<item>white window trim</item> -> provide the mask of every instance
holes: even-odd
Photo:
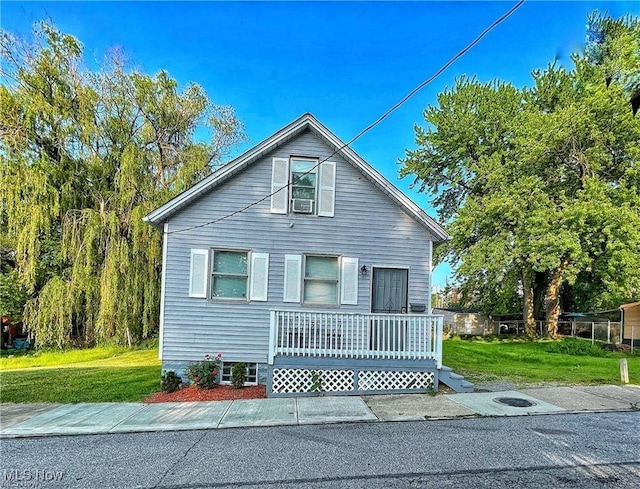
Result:
[[[314,191],[313,208],[313,212],[306,214],[309,215],[318,215],[319,182],[320,172],[319,158],[297,156],[290,156],[289,161],[289,172],[288,172],[291,191],[289,196],[288,205],[289,214],[299,214],[293,211],[294,190],[293,171],[293,160],[312,163],[314,167],[313,171],[310,171],[311,174],[315,174],[316,180]]]
[[[251,271],[251,251],[244,249],[218,248],[211,248],[210,251],[211,256],[208,276],[210,277],[210,282],[207,291],[209,295],[209,300],[218,301],[249,302]],[[245,297],[223,297],[213,296],[211,288],[212,289],[214,282],[214,275],[217,273],[213,271],[213,266],[215,258],[215,252],[226,252],[247,253],[247,262],[246,285]],[[223,274],[218,273],[218,275],[244,277],[246,275]]]

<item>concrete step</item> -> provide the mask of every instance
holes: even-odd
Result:
[[[454,373],[451,368],[443,365],[439,370],[439,381],[451,388],[455,391],[459,393],[469,393],[473,392],[474,388],[474,384],[464,379],[465,378],[461,375]]]

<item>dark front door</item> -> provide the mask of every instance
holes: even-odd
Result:
[[[381,268],[373,267],[373,281],[371,309],[373,313],[390,314],[403,314],[407,312],[408,269]],[[371,350],[400,351],[404,349],[406,338],[406,321],[389,318],[381,317],[371,321],[370,346]]]

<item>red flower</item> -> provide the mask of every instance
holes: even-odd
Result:
[[[218,374],[217,370],[212,370],[211,372],[214,376]]]
[[[194,379],[195,382],[199,382],[201,380],[200,376],[195,376]]]
[[[219,352],[217,355],[218,358],[221,358],[222,356],[221,352],[220,354]]]

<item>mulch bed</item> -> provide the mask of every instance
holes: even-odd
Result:
[[[195,386],[189,386],[172,393],[158,392],[153,394],[144,400],[145,403],[178,402],[205,401],[248,399],[266,398],[266,386],[262,385],[252,386],[246,386],[240,389],[236,389],[229,385],[219,385],[211,389],[202,389]]]

